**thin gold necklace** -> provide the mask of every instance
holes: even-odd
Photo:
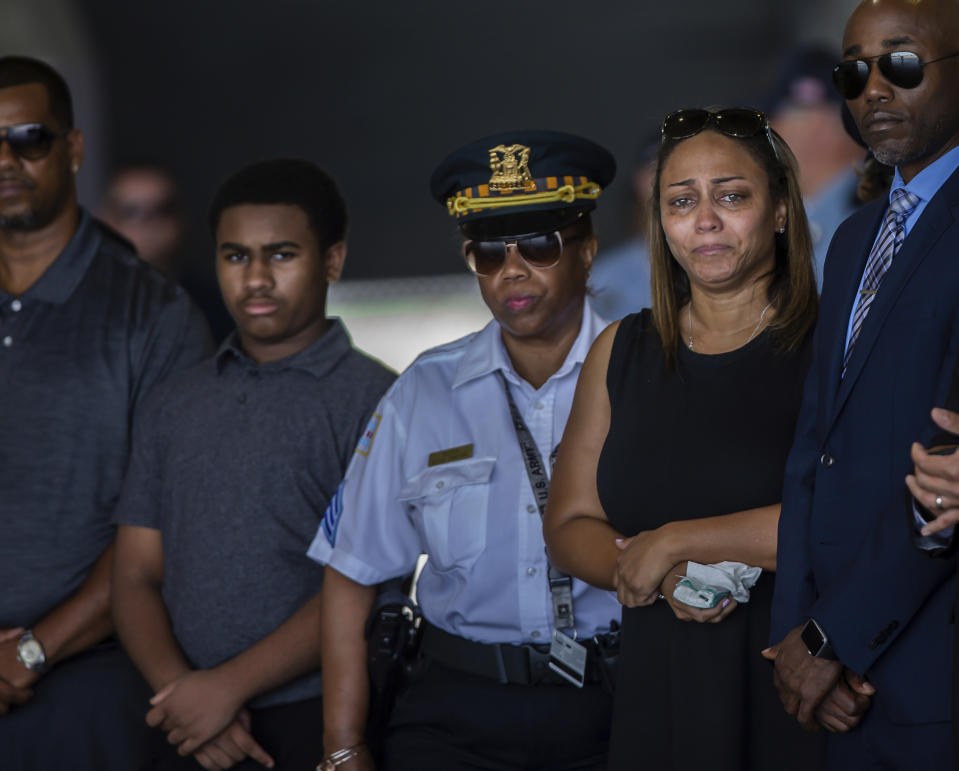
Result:
[[[748,344],[755,336],[761,327],[765,319],[766,314],[773,303],[769,302],[762,310],[758,320],[750,335],[742,345]],[[689,350],[694,350],[692,328],[691,305],[691,299],[687,306],[688,312],[688,325],[689,329],[688,344]]]

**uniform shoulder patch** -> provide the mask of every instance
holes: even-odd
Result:
[[[334,494],[323,516],[321,524],[322,530],[330,546],[335,546],[336,533],[342,513],[342,498],[343,484],[341,483]]]
[[[368,457],[374,439],[382,418],[380,414],[374,413],[371,417],[369,422],[362,435],[356,447],[355,453]]]

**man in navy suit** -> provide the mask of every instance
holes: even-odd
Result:
[[[946,768],[954,762],[950,738],[951,619],[955,566],[950,560],[930,560],[912,546],[911,505],[904,493],[903,478],[912,470],[911,443],[932,436],[931,406],[943,403],[959,343],[959,46],[958,0],[866,0],[852,13],[843,38],[843,60],[834,78],[865,140],[881,162],[897,167],[889,197],[854,213],[837,231],[827,257],[814,356],[787,470],[779,532],[778,571],[771,634],[774,644],[763,654],[775,661],[775,677],[785,708],[806,727],[830,729],[828,769]]]

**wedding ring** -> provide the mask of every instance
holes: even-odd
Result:
[[[943,500],[942,496],[937,496],[935,500],[935,504],[936,506],[939,510],[943,510],[944,509]]]

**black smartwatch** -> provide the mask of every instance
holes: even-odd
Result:
[[[832,661],[836,661],[837,659],[828,637],[823,629],[814,619],[810,618],[803,627],[801,633],[801,637],[810,655],[819,658]]]

